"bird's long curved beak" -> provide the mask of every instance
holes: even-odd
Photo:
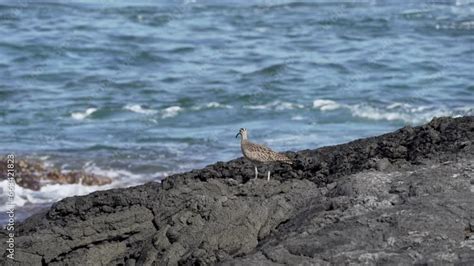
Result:
[[[240,135],[242,134],[240,132],[236,134],[236,138]]]

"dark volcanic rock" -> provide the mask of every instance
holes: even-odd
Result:
[[[320,149],[286,153],[296,161],[292,166],[281,164],[266,166],[273,171],[273,181],[248,179],[254,175],[252,166],[241,159],[224,163],[220,162],[202,169],[169,177],[161,183],[151,183],[131,188],[97,192],[86,196],[67,198],[57,203],[48,211],[31,217],[17,227],[15,263],[29,265],[43,264],[60,265],[143,265],[212,264],[235,265],[266,265],[382,264],[442,264],[447,263],[474,264],[474,117],[458,118],[440,118],[420,127],[406,127],[393,133]],[[1,236],[2,250],[6,249],[5,236]]]

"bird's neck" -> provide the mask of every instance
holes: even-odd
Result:
[[[241,141],[241,143],[245,143],[249,141],[248,140],[246,136],[244,136],[246,137],[242,136]]]

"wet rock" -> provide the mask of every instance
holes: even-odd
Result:
[[[294,166],[276,164],[267,167],[274,173],[270,182],[263,179],[253,180],[252,166],[241,158],[169,177],[161,183],[149,183],[136,187],[96,192],[86,196],[66,198],[45,212],[34,216],[19,225],[16,240],[16,264],[30,265],[34,264],[71,265],[97,264],[116,265],[254,265],[415,264],[453,264],[472,265],[474,261],[472,225],[474,214],[474,190],[471,183],[474,172],[474,149],[472,145],[457,145],[474,140],[474,117],[458,118],[439,118],[422,127],[409,127],[381,136],[358,140],[346,144],[288,153],[295,161]],[[0,235],[0,249],[5,250],[5,233]]]
[[[50,184],[81,184],[89,186],[99,186],[109,184],[113,181],[111,178],[83,172],[84,171],[75,171],[65,172],[52,167],[46,167],[41,161],[33,160],[20,159],[16,161],[15,168],[15,178],[16,184],[24,188],[35,190],[40,190],[43,185]],[[0,166],[0,171],[5,172],[6,163],[2,163]],[[7,178],[2,175],[0,178]]]

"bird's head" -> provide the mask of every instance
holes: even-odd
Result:
[[[240,135],[242,140],[247,139],[248,137],[248,133],[247,129],[243,128],[241,128],[238,133],[237,132],[236,138]]]

